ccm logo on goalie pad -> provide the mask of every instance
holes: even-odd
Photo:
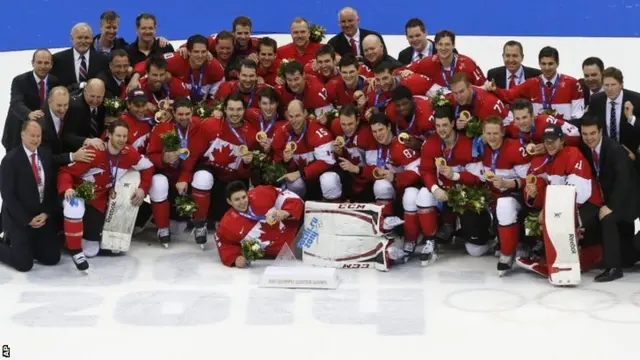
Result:
[[[346,263],[348,264],[343,264],[342,268],[345,269],[362,269],[371,268],[372,266],[372,264],[368,263]]]
[[[308,228],[305,229],[302,234],[297,246],[299,248],[310,248],[313,244],[314,241],[318,238],[319,234],[317,231],[318,229],[319,222],[318,218],[313,218],[310,223]]]
[[[367,207],[363,204],[353,204],[350,203],[346,204],[341,204],[339,205],[339,209],[364,209]]]

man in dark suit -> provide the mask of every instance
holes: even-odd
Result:
[[[108,58],[103,54],[97,51],[92,47],[93,35],[92,31],[88,24],[84,23],[78,23],[73,28],[71,34],[73,46],[70,48],[57,53],[53,55],[53,66],[51,73],[55,75],[63,86],[67,87],[72,91],[83,87],[88,80],[95,77],[101,72],[107,70],[108,66]]]
[[[524,56],[522,44],[520,42],[511,40],[505,43],[502,56],[505,66],[497,67],[489,70],[487,74],[488,81],[494,81],[497,88],[508,89],[519,85],[529,78],[533,78],[540,75],[541,71],[538,69],[523,66],[522,63]]]
[[[0,166],[2,205],[2,215],[4,219],[6,240],[0,244],[0,261],[15,268],[19,271],[26,272],[32,268],[35,260],[44,265],[54,265],[58,263],[61,255],[57,233],[57,222],[54,215],[59,206],[56,188],[56,173],[55,166],[51,153],[47,148],[40,148],[42,131],[40,125],[35,121],[29,120],[24,123],[22,130],[22,146],[16,147],[4,157]]]
[[[360,19],[356,10],[350,7],[344,7],[339,13],[339,24],[342,30],[342,31],[333,37],[327,43],[332,46],[336,52],[342,56],[346,54],[352,54],[358,57],[364,57],[363,41],[369,34],[377,35],[382,43],[384,54],[387,54],[386,46],[381,35],[377,32],[361,28],[359,28]]]
[[[380,37],[376,35],[369,35],[363,39],[362,46],[363,47],[365,56],[364,63],[366,66],[373,70],[377,65],[383,62],[387,62],[391,64],[393,69],[402,67],[402,65],[399,61],[387,54],[384,50],[384,45]]]
[[[599,218],[601,227],[604,252],[604,263],[605,271],[594,278],[596,282],[606,282],[615,280],[623,276],[622,267],[626,265],[633,265],[638,258],[637,253],[632,244],[632,239],[634,235],[634,222],[639,216],[637,195],[638,177],[635,171],[625,149],[613,139],[603,136],[602,125],[599,120],[588,115],[582,118],[581,133],[583,142],[580,148],[591,166],[594,177],[598,180],[605,203],[599,210]]]
[[[105,89],[104,82],[99,79],[95,78],[88,81],[82,93],[71,98],[62,135],[63,147],[66,151],[75,151],[84,146],[91,145],[101,150],[104,150],[104,143],[100,138],[104,131],[105,110],[103,104]]]
[[[600,58],[594,57],[589,57],[583,61],[582,66],[584,77],[579,80],[584,96],[585,109],[588,109],[591,96],[603,91],[603,81],[602,76],[604,69],[604,63]]]
[[[423,21],[418,18],[411,18],[405,25],[405,35],[410,46],[401,51],[398,56],[398,61],[404,65],[408,65],[423,58],[431,56],[436,53],[435,43],[427,38],[427,32]]]
[[[127,52],[121,49],[111,51],[110,56],[109,68],[104,72],[98,75],[97,78],[103,81],[105,85],[105,98],[113,98],[117,97],[124,100],[126,97],[126,90],[129,62],[129,58]]]
[[[41,118],[44,114],[42,108],[46,103],[49,90],[58,85],[57,79],[49,73],[52,67],[52,56],[48,49],[39,49],[34,52],[32,59],[33,70],[16,76],[12,81],[11,90],[10,105],[2,136],[2,144],[5,148],[7,152],[13,148],[20,145],[20,130],[24,121],[28,119],[35,120]]]
[[[635,121],[640,115],[640,94],[634,91],[628,90],[623,88],[624,85],[622,72],[618,69],[613,67],[608,67],[603,73],[603,83],[604,91],[591,97],[588,114],[598,119],[605,136],[612,138],[624,146],[628,152],[630,157],[635,160],[640,142],[640,121]]]

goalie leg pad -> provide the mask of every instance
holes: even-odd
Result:
[[[160,174],[156,174],[152,176],[151,186],[149,192],[149,197],[152,202],[160,202],[164,201],[168,199],[169,191],[169,183],[168,178],[164,175]]]
[[[338,174],[334,172],[325,172],[320,176],[319,180],[322,193],[324,198],[330,201],[338,199],[342,197],[342,184],[340,178]]]

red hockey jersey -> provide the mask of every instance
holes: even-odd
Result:
[[[257,71],[257,76],[262,78],[265,84],[271,86],[276,87],[276,79],[278,75],[278,70],[281,63],[281,59],[275,59],[273,63],[269,69],[265,69],[259,64]]]
[[[274,161],[282,162],[285,146],[290,142],[296,142],[296,149],[292,159],[286,165],[290,171],[302,170],[304,180],[314,180],[334,166],[336,162],[332,151],[333,137],[329,131],[322,125],[316,121],[308,119],[306,125],[301,135],[297,135],[288,123],[283,126],[276,128],[274,135],[272,146],[274,154]]]
[[[78,162],[72,162],[67,166],[60,168],[57,179],[58,183],[58,192],[61,196],[68,190],[85,181],[91,182],[95,184],[95,199],[91,202],[91,206],[104,213],[106,211],[108,194],[109,191],[120,178],[129,170],[135,170],[140,172],[141,177],[140,188],[147,194],[151,185],[151,181],[154,171],[153,165],[148,158],[140,154],[130,145],[127,145],[121,150],[119,155],[113,155],[109,154],[108,150],[101,151],[91,146],[87,148],[95,152],[95,158],[90,163]]]
[[[366,78],[360,75],[354,89],[349,89],[344,82],[341,77],[333,79],[327,83],[326,88],[328,93],[329,101],[335,105],[339,108],[345,106],[349,104],[355,104],[354,95],[355,91],[360,91],[365,92],[368,85],[367,86]]]
[[[120,115],[119,119],[125,122],[129,126],[127,144],[132,146],[135,150],[141,154],[145,154],[147,149],[146,149],[151,131],[153,126],[151,122],[154,122],[153,118],[138,119],[138,118],[127,112]]]
[[[473,157],[472,152],[472,140],[463,134],[458,133],[455,143],[451,149],[447,149],[441,138],[436,134],[430,136],[423,145],[421,151],[421,155],[420,174],[424,185],[432,192],[435,185],[445,190],[460,184],[471,186],[482,184],[482,163],[479,157]],[[444,158],[448,166],[452,168],[453,172],[460,174],[460,178],[456,181],[451,180],[439,174],[435,160],[438,158]]]
[[[543,113],[535,116],[531,127],[529,131],[523,132],[516,126],[515,122],[511,122],[506,126],[505,131],[507,136],[513,139],[517,139],[521,145],[525,146],[531,143],[536,144],[540,144],[544,142],[542,136],[546,126],[552,124],[557,124],[561,126],[565,136],[564,139],[567,145],[578,146],[581,142],[581,136],[577,127],[561,119]]]
[[[365,157],[366,166],[363,168],[362,176],[370,180],[375,180],[373,173],[374,169],[378,167],[389,169],[394,172],[394,187],[398,190],[402,190],[410,186],[420,184],[420,178],[419,168],[421,160],[419,153],[409,148],[394,137],[391,143],[387,146],[378,144],[375,149],[367,150]]]
[[[218,252],[222,263],[227,266],[232,266],[237,258],[242,255],[241,242],[246,239],[252,239],[270,243],[265,249],[265,256],[270,257],[275,257],[285,243],[291,246],[298,232],[303,215],[304,203],[299,197],[290,191],[282,190],[272,186],[261,185],[249,190],[248,194],[250,211],[240,213],[232,208],[223,216],[216,231],[217,237]],[[270,226],[266,221],[265,216],[270,209],[282,210],[287,211],[292,218]]]
[[[434,83],[428,77],[417,74],[413,74],[404,78],[396,77],[396,83],[405,86],[410,89],[413,95],[417,95],[424,96],[429,92]],[[384,91],[380,88],[376,88],[371,90],[367,89],[365,93],[367,97],[367,108],[372,107],[382,109],[386,107],[392,98],[393,90],[388,91]]]
[[[183,160],[179,160],[174,164],[166,164],[163,159],[165,151],[161,136],[171,131],[175,131],[181,139],[183,138],[187,149],[192,153],[192,145],[189,140],[195,138],[201,118],[193,116],[191,122],[187,129],[182,129],[174,122],[157,124],[151,132],[146,155],[154,165],[155,169],[165,175],[173,182],[177,182],[178,177],[182,168]]]
[[[306,109],[313,109],[316,116],[318,116],[333,109],[333,105],[330,103],[328,92],[324,85],[315,77],[308,75],[304,75],[304,79],[305,85],[302,93],[298,94],[291,92],[287,85],[277,85],[275,88],[280,96],[282,109],[286,109],[289,103],[295,99],[301,100],[303,103]]]
[[[471,114],[483,122],[488,116],[496,116],[500,117],[505,125],[512,121],[512,114],[502,101],[495,95],[479,87],[473,87],[472,103],[468,105],[459,106],[455,101],[454,96],[448,96],[455,111],[455,117],[457,118],[462,110],[468,110]]]
[[[309,42],[301,54],[293,42],[282,46],[278,48],[276,54],[279,59],[283,59],[294,60],[298,62],[304,66],[307,62],[311,61],[315,58],[317,50],[323,45],[319,43]]]
[[[258,94],[261,89],[265,87],[265,85],[257,85],[248,92],[240,91],[238,84],[240,80],[232,80],[230,81],[226,81],[221,84],[220,85],[214,97],[215,100],[222,100],[231,94],[237,91],[241,94],[245,102],[247,108],[259,108],[259,101]]]
[[[431,134],[435,130],[435,126],[433,116],[434,112],[429,98],[422,96],[414,96],[413,100],[415,107],[414,112],[409,119],[402,116],[398,113],[395,103],[391,102],[386,108],[385,112],[388,118],[396,125],[398,129],[397,133],[406,132],[413,136],[424,139]]]
[[[505,138],[500,148],[494,151],[489,145],[485,145],[482,161],[484,170],[483,176],[486,180],[486,173],[490,171],[497,176],[507,180],[520,180],[521,189],[524,183],[529,167],[531,158],[527,153],[525,147],[520,145],[520,143],[516,140]],[[505,196],[509,190],[496,188],[490,181],[487,181],[490,191],[497,197]]]
[[[463,73],[467,74],[470,82],[474,85],[479,86],[483,86],[486,81],[486,77],[478,65],[470,57],[460,54],[455,54],[450,69],[445,69],[441,63],[439,55],[436,54],[412,63],[404,68],[412,71],[412,72],[424,75],[428,77],[438,85],[445,88],[450,89],[450,79],[457,73]],[[399,68],[397,71],[403,70]]]
[[[169,81],[164,83],[160,91],[152,92],[149,88],[148,82],[148,78],[145,76],[140,79],[140,86],[147,96],[148,101],[155,105],[157,105],[159,101],[166,99],[174,99],[180,97],[190,97],[190,91],[186,87],[183,82],[173,76]]]
[[[271,119],[265,119],[264,116],[259,108],[249,108],[245,113],[245,119],[258,131],[262,131],[266,132],[269,138],[272,139],[276,128],[287,124],[286,120],[280,118],[280,114],[276,113]]]

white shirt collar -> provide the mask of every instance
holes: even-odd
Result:
[[[432,48],[432,44],[431,42],[427,40],[425,48],[421,51],[417,51],[414,47],[413,51],[413,55],[414,57],[418,57],[419,53],[423,55],[423,58],[428,57],[433,53]]]
[[[553,84],[555,84],[559,76],[559,73],[555,72],[557,73],[550,79],[547,79],[544,75],[540,74],[541,78],[545,85],[549,81]]]
[[[621,105],[623,96],[623,91],[621,90],[618,96],[614,99],[607,98],[608,103],[611,104],[611,101],[614,101],[616,103],[616,107],[617,106]]]
[[[85,59],[85,61],[89,61],[90,51],[85,52],[84,54],[80,54],[74,47],[73,49],[74,57],[75,61],[79,61],[81,55],[84,55]]]
[[[48,74],[43,78],[41,79],[33,70],[33,75],[37,85],[42,79],[46,84],[48,78]]]
[[[31,161],[31,158],[32,154],[36,154],[37,157],[37,148],[35,152],[30,151],[27,147],[23,145],[23,149],[24,149],[30,161]]]
[[[353,40],[357,43],[361,42],[360,41],[360,36],[359,27],[356,32],[353,37],[352,37],[350,37],[345,34],[344,35],[350,43],[350,41],[353,38]]]

